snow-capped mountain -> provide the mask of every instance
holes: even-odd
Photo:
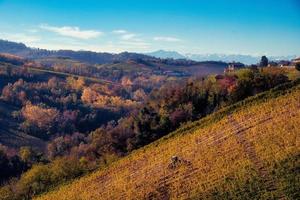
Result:
[[[261,57],[261,56],[244,55],[240,54],[181,54],[175,51],[168,51],[160,50],[155,52],[147,53],[147,55],[148,55],[160,58],[165,58],[184,59],[188,59],[198,61],[214,61],[233,62],[240,62],[246,64],[256,64],[260,61]],[[268,56],[269,59],[272,60],[276,61],[281,60],[289,60],[293,59],[297,57],[296,55],[293,55],[289,56]]]

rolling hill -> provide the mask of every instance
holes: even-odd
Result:
[[[57,189],[35,199],[42,200],[76,200],[99,199],[296,199],[300,196],[299,169],[300,151],[299,135],[300,125],[299,121],[300,115],[300,87],[298,82],[281,86],[223,109],[199,121],[184,126],[175,132],[137,151],[105,168]]]
[[[21,43],[17,43],[3,40],[0,39],[0,54],[5,55],[13,55],[16,57],[21,57],[28,60],[32,60],[42,64],[43,66],[47,66],[55,64],[60,66],[61,64],[71,66],[75,64],[80,64],[87,67],[99,66],[107,72],[111,72],[113,68],[120,71],[130,69],[129,73],[141,73],[145,71],[156,74],[164,74],[164,72],[175,74],[181,74],[178,76],[189,76],[196,75],[205,76],[209,74],[216,74],[223,73],[224,69],[227,65],[227,63],[218,61],[209,61],[197,62],[187,58],[183,59],[163,58],[153,57],[153,56],[136,53],[124,52],[117,54],[86,51],[81,51],[63,50],[53,51],[42,49],[31,48]]]
[[[2,40],[0,38],[0,53],[5,53],[12,54],[23,57],[29,59],[40,59],[52,57],[68,58],[76,60],[82,62],[93,64],[102,64],[113,63],[124,62],[130,60],[144,60],[157,62],[161,62],[161,60],[152,56],[138,53],[130,52],[124,52],[117,54],[113,53],[101,52],[83,51],[63,50],[52,50],[33,48],[29,47],[22,43],[18,43],[10,41]]]
[[[5,102],[0,99],[0,144],[15,148],[18,148],[22,146],[30,146],[34,148],[35,149],[43,150],[46,146],[46,142],[39,138],[26,134],[20,130],[19,129],[20,122],[13,117],[13,112],[17,111],[20,109],[16,107]]]
[[[100,53],[88,51],[81,51],[63,50],[53,51],[44,49],[32,48],[28,47],[22,43],[18,43],[4,40],[0,40],[0,53],[8,53],[17,55],[25,58],[32,59],[38,59],[50,57],[66,57],[74,59],[83,62],[94,63],[92,64],[98,63],[98,64],[118,62],[125,61],[129,59],[140,59],[151,58],[150,56],[142,55],[144,54],[130,53],[126,52],[118,54],[104,53]]]

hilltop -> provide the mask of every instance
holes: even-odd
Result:
[[[215,74],[222,73],[227,64],[227,63],[219,61],[207,61],[199,62],[191,60],[187,58],[183,59],[162,58],[131,52],[124,52],[117,54],[101,52],[83,51],[61,50],[53,51],[55,50],[50,50],[27,47],[25,44],[8,41],[0,39],[0,53],[5,54],[11,54],[18,57],[29,60],[32,60],[47,66],[55,65],[66,65],[71,66],[75,64],[84,65],[85,68],[97,68],[101,71],[105,70],[104,74],[112,73],[115,66],[119,66],[115,69],[120,73],[123,73],[123,68],[125,71],[130,67],[130,75],[145,72],[145,68],[148,74],[163,75],[180,76],[178,77],[196,75],[205,76],[209,74]],[[104,68],[100,69],[104,66]]]
[[[300,88],[298,82],[283,85],[271,90],[228,107],[201,120],[184,126],[173,133],[141,149],[103,169],[75,181],[43,196],[36,198],[40,200],[73,199],[208,199],[296,199],[299,195],[299,175],[297,171],[299,160],[299,144],[298,139],[300,126],[298,122],[300,117]]]
[[[201,63],[182,57],[182,59],[173,58],[173,57],[166,58],[162,57],[163,58],[156,57],[149,55],[131,52],[124,52],[116,54],[115,53],[99,52],[86,51],[82,50],[83,51],[63,50],[49,50],[45,49],[33,48],[29,47],[22,43],[18,43],[10,41],[2,40],[0,38],[0,53],[7,53],[12,54],[26,58],[31,59],[38,59],[51,57],[68,58],[87,63],[94,64],[102,64],[124,62],[130,60],[138,61],[138,60],[156,63],[164,62],[173,65],[196,65]]]
[[[56,51],[43,49],[33,48],[28,47],[22,43],[11,42],[13,41],[0,40],[0,53],[8,53],[13,54],[24,57],[24,58],[35,59],[51,57],[62,57],[71,58],[79,61],[93,63],[93,64],[98,63],[102,64],[105,63],[109,63],[125,61],[129,59],[138,59],[151,58],[148,56],[134,53],[130,53],[126,52],[118,54],[103,53],[99,53],[88,51],[80,51],[64,50],[60,50]]]

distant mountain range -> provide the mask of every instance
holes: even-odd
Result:
[[[171,51],[157,50],[159,51],[149,52],[151,53],[146,53],[146,55],[147,55],[159,58],[165,59],[169,58],[176,59],[186,59],[187,57],[175,51]]]
[[[27,59],[38,60],[51,58],[56,59],[69,59],[91,64],[112,64],[134,62],[140,64],[147,65],[148,67],[161,66],[175,66],[179,67],[198,66],[209,66],[211,65],[215,67],[222,68],[228,64],[224,62],[214,61],[203,61],[205,62],[194,61],[187,58],[176,59],[170,58],[161,58],[149,55],[138,53],[127,52],[123,52],[118,54],[110,53],[101,53],[89,51],[58,50],[50,50],[27,47],[24,43],[19,43],[3,40],[0,39],[0,54],[12,54]],[[166,54],[165,57],[169,57]]]
[[[64,57],[74,59],[83,62],[94,64],[102,64],[120,62],[124,62],[130,60],[148,60],[153,59],[159,60],[159,59],[146,55],[142,54],[125,52],[117,54],[109,53],[100,53],[89,51],[83,51],[61,50],[56,51],[43,49],[31,48],[22,43],[18,43],[4,40],[0,40],[0,53],[7,53],[12,54],[23,57],[29,59],[37,59],[51,57]]]
[[[259,62],[261,57],[259,56],[246,55],[236,54],[181,54],[175,51],[170,51],[158,50],[158,51],[147,53],[145,54],[148,55],[153,56],[159,58],[163,58],[163,59],[167,58],[180,59],[187,59],[197,61],[216,61],[231,62],[235,61],[236,62],[240,62],[246,64],[255,64]],[[289,60],[293,59],[297,57],[296,55],[293,55],[289,56],[270,56],[268,57],[269,59],[274,61],[279,60]]]
[[[65,57],[73,59],[84,62],[95,64],[101,64],[121,62],[125,62],[129,60],[139,60],[155,62],[167,62],[160,59],[166,59],[169,64],[174,63],[178,65],[192,65],[197,64],[197,62],[213,61],[222,62],[240,62],[246,64],[255,64],[259,62],[260,58],[259,56],[243,55],[210,54],[181,54],[175,51],[170,51],[160,50],[153,52],[142,54],[138,53],[124,52],[118,54],[108,53],[101,53],[89,51],[56,50],[58,51],[40,49],[27,47],[25,44],[8,41],[0,39],[0,53],[8,53],[20,56],[25,58],[32,59],[37,59],[49,57]],[[269,57],[270,60],[290,60],[296,58],[296,56],[284,56],[280,57]]]

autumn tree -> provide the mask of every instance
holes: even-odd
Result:
[[[124,76],[121,81],[121,84],[125,87],[131,87],[133,84],[129,77],[125,76]]]
[[[295,66],[295,67],[299,72],[300,70],[300,63],[296,63]]]
[[[133,94],[133,98],[134,100],[142,102],[143,101],[147,98],[147,96],[143,89],[140,89],[136,90]]]
[[[79,77],[81,78],[68,77],[67,79],[67,83],[69,87],[75,90],[79,90],[78,91],[83,89],[85,85],[85,81],[84,78]]]
[[[19,105],[25,104],[25,103],[27,100],[27,95],[24,87],[26,87],[26,82],[22,79],[20,79],[13,84],[10,83],[3,88],[1,98],[2,98],[6,101],[8,101],[14,104]]]
[[[23,117],[30,122],[36,125],[40,128],[46,128],[52,125],[55,121],[59,115],[59,111],[57,109],[53,108],[44,108],[40,106],[29,104],[27,104],[22,110]]]
[[[31,165],[39,160],[39,156],[32,148],[28,147],[21,147],[19,151],[19,156],[21,160],[29,165]]]
[[[58,119],[59,119],[60,114],[58,110],[54,108],[44,108],[40,106],[28,103],[23,107],[21,112],[23,117],[25,120],[24,124],[23,122],[23,130],[29,133],[29,135],[31,131],[34,132],[30,134],[38,134],[40,131],[44,131],[49,134],[54,127],[55,129],[55,124],[56,124]]]
[[[112,110],[116,111],[121,108],[125,108],[129,109],[135,106],[136,104],[137,103],[129,99],[124,99],[118,96],[113,96],[103,95],[97,92],[92,89],[87,87],[87,88],[84,89],[81,98],[81,100],[85,103],[93,107],[99,108],[103,108]]]
[[[267,67],[269,62],[267,57],[266,56],[262,56],[261,59],[260,63],[260,67]]]
[[[88,87],[84,89],[82,93],[81,99],[84,103],[88,104],[92,104],[97,101],[98,96],[97,92],[96,92],[90,88]]]

